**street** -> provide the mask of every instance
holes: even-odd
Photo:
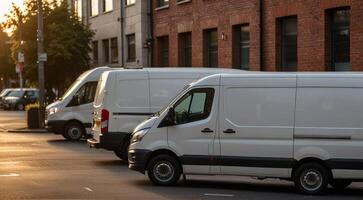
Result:
[[[176,187],[160,187],[152,185],[146,176],[128,169],[127,165],[121,161],[111,152],[89,148],[84,141],[78,142],[72,142],[66,141],[60,136],[48,133],[9,133],[5,130],[19,126],[25,126],[25,114],[21,112],[12,112],[0,111],[0,199],[159,199],[269,199],[357,199],[361,199],[363,194],[363,183],[354,183],[347,189],[343,191],[335,191],[330,188],[325,196],[307,196],[296,194],[291,183],[277,180],[266,180],[262,181],[241,177],[217,177],[187,176],[187,182],[181,180]]]

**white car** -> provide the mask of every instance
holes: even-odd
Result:
[[[93,103],[98,81],[102,73],[106,71],[113,70],[108,67],[99,67],[85,72],[77,78],[78,79],[74,82],[60,99],[46,107],[46,113],[47,115],[45,123],[48,131],[52,132],[56,134],[62,134],[66,139],[71,140],[78,140],[85,136],[89,135],[91,133],[92,115]]]
[[[112,151],[120,158],[127,161],[127,156],[131,133],[138,124],[149,117],[154,113],[160,110],[162,106],[166,104],[179,92],[188,84],[201,78],[212,74],[223,73],[247,73],[241,70],[227,69],[195,68],[146,68],[142,69],[138,69],[118,70],[105,72],[100,79],[95,97],[92,132],[93,138],[88,139],[88,143],[91,147],[100,148]]]
[[[158,114],[145,121],[135,128],[129,149],[129,167],[140,172],[147,173],[152,182],[159,185],[171,185],[177,182],[181,174],[234,175],[264,178],[278,178],[294,181],[296,188],[306,194],[322,194],[330,183],[335,188],[346,188],[352,181],[363,181],[363,73],[266,73],[252,72],[247,74],[233,75],[224,74],[210,76],[193,83],[178,96]]]

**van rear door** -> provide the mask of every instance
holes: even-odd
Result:
[[[264,177],[289,177],[289,167],[292,161],[293,154],[294,111],[295,107],[296,77],[288,77],[270,78],[258,77],[234,78],[222,78],[220,117],[220,129],[219,133],[221,149],[220,162],[223,174],[236,175],[242,175]]]

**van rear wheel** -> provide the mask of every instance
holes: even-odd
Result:
[[[317,163],[305,163],[296,169],[293,179],[294,179],[295,186],[298,190],[301,193],[311,195],[323,194],[326,190],[329,182],[329,173],[327,169],[321,165]]]
[[[80,123],[76,122],[71,122],[66,125],[64,134],[62,135],[66,138],[65,139],[72,141],[78,141],[84,136],[85,132],[84,128]]]
[[[179,164],[176,159],[168,155],[159,155],[153,158],[152,158],[147,167],[147,171],[149,179],[155,184],[157,185],[166,186],[171,186],[176,184],[180,178],[181,174],[181,168]]]
[[[332,180],[330,183],[331,187],[332,186],[336,189],[340,190],[344,189],[349,186],[352,182],[353,181],[347,180]]]

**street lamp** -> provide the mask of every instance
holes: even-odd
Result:
[[[45,100],[44,93],[45,95],[44,78],[44,64],[45,60],[39,58],[44,57],[40,55],[44,55],[44,48],[43,44],[44,40],[44,34],[43,36],[44,28],[43,16],[42,5],[42,0],[38,0],[38,23],[37,38],[37,42],[38,62],[38,75],[39,95],[39,124],[40,128],[44,128],[45,106]]]

